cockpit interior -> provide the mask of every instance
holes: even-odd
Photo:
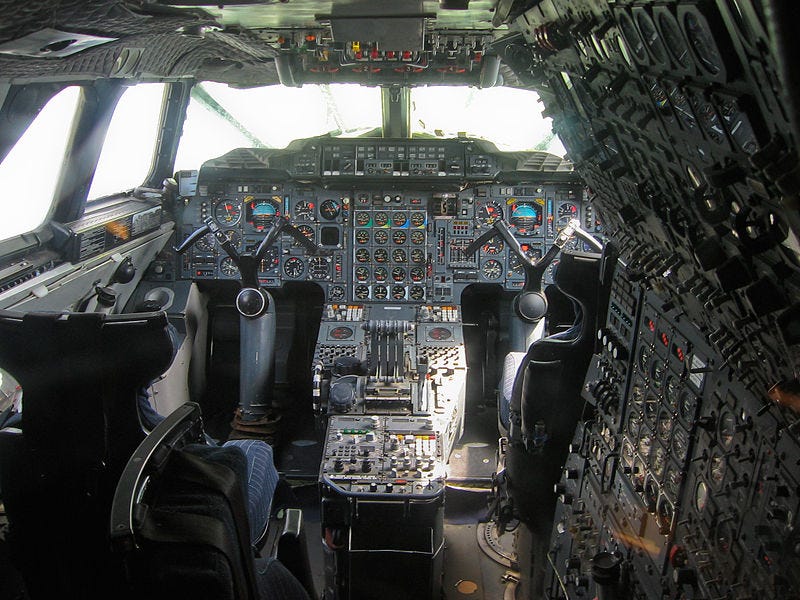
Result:
[[[235,0],[34,0],[0,3],[0,579],[1,598],[178,598],[260,600],[800,600],[800,161],[800,57],[793,37],[800,28],[800,12],[791,0]]]

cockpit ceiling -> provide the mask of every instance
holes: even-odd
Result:
[[[493,41],[509,33],[507,25],[491,23],[498,15],[495,1],[392,2],[382,1],[313,2],[309,0],[257,3],[244,0],[232,5],[204,2],[129,2],[36,0],[24,3],[0,0],[4,17],[0,26],[0,80],[18,83],[36,80],[87,80],[111,77],[141,80],[195,78],[246,86],[288,82],[276,70],[275,58],[283,56],[297,63],[303,76],[293,83],[351,82],[372,85],[398,83],[458,85],[480,84],[481,60]],[[506,85],[515,85],[516,79],[510,70],[502,69]]]

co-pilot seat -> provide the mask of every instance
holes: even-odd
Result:
[[[31,598],[92,597],[112,588],[120,575],[108,548],[108,512],[117,481],[130,455],[146,436],[138,420],[136,391],[166,370],[172,358],[172,346],[165,313],[108,316],[100,313],[48,314],[25,314],[0,311],[0,365],[18,381],[24,392],[21,430],[0,433],[0,473],[5,507],[9,521],[10,553],[22,572]]]

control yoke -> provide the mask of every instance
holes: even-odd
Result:
[[[204,220],[204,225],[190,234],[180,245],[174,248],[176,252],[183,253],[200,239],[210,233],[214,236],[215,240],[240,270],[243,288],[259,288],[258,269],[261,261],[270,247],[281,233],[285,233],[289,235],[301,245],[311,255],[327,255],[330,251],[318,247],[284,216],[275,216],[271,227],[255,251],[240,254],[219,226],[210,216]]]
[[[520,242],[514,236],[504,221],[498,219],[493,223],[492,227],[468,245],[465,250],[466,256],[471,256],[492,239],[499,236],[514,253],[521,263],[525,277],[523,288],[515,299],[514,306],[518,316],[526,322],[536,322],[545,316],[548,307],[546,297],[542,291],[542,279],[545,272],[548,267],[570,239],[577,235],[600,253],[604,247],[598,240],[581,228],[578,219],[572,219],[558,234],[552,245],[541,258],[535,258],[530,256],[524,251]]]

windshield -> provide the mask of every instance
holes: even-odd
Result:
[[[356,137],[367,134],[380,136],[381,118],[380,88],[346,84],[314,85],[292,88],[278,85],[247,89],[232,88],[223,84],[205,82],[194,87],[176,160],[175,171],[197,169],[207,160],[241,147],[284,148],[293,140],[324,135],[336,137]],[[542,150],[563,156],[565,150],[553,132],[551,120],[541,117],[538,95],[532,91],[500,87],[489,89],[450,87],[413,88],[411,92],[411,127],[413,136],[453,138],[462,135],[487,140],[503,151]]]

